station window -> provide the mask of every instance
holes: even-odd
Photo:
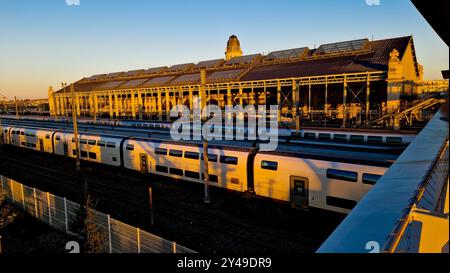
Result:
[[[107,142],[107,147],[110,148],[115,148],[116,146],[117,145],[113,142]]]
[[[195,172],[186,170],[185,172],[185,176],[189,178],[198,179],[200,178],[200,176],[198,172]]]
[[[96,145],[96,140],[88,140],[88,144],[91,145]]]
[[[184,157],[190,159],[194,159],[198,160],[199,158],[199,153],[195,152],[191,152],[187,151],[184,153]]]
[[[337,207],[338,207],[351,210],[352,209],[356,206],[357,202],[356,201],[340,198],[329,196],[327,196],[326,199],[326,204],[330,206]]]
[[[225,156],[221,156],[220,158],[220,162],[224,164],[235,165],[239,164],[238,163],[238,159],[237,157]]]
[[[155,148],[155,154],[162,155],[167,155],[167,149],[163,148]]]
[[[364,142],[364,136],[362,135],[351,135],[350,137],[350,141],[353,142]]]
[[[156,165],[155,168],[157,172],[168,173],[168,168],[164,166],[158,165]]]
[[[170,150],[169,153],[170,156],[178,157],[182,157],[183,153],[181,150]]]
[[[89,153],[89,158],[95,160],[97,159],[96,153],[90,152]]]
[[[378,144],[382,143],[382,137],[380,136],[368,136],[368,142],[370,143],[374,143]]]
[[[364,173],[362,179],[362,181],[364,184],[375,185],[378,180],[383,176],[380,175],[370,174]]]
[[[115,162],[117,161],[117,158],[116,157],[112,157],[112,161]]]
[[[134,145],[132,144],[127,144],[126,149],[126,150],[133,151],[134,151]]]
[[[261,168],[263,169],[276,171],[278,168],[278,162],[268,161],[262,161],[261,164]]]
[[[332,179],[340,180],[345,181],[353,182],[357,182],[358,174],[357,172],[347,171],[340,170],[334,169],[327,169],[327,178]]]
[[[208,162],[217,162],[218,156],[215,154],[208,154]],[[203,160],[203,154],[201,154],[201,160]]]
[[[178,175],[179,176],[183,176],[183,170],[176,168],[170,168],[170,174]]]

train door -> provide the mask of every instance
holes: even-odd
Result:
[[[307,209],[309,208],[309,183],[308,179],[303,177],[291,176],[290,181],[290,196],[291,204],[294,208]]]
[[[69,155],[68,152],[68,144],[69,143],[65,142],[63,143],[64,155],[65,156],[67,157]]]
[[[148,158],[147,154],[140,154],[140,171],[143,173],[148,173]]]
[[[42,151],[43,153],[44,149],[44,143],[43,139],[39,139],[39,143],[40,151]]]

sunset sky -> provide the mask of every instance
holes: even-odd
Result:
[[[413,34],[419,62],[425,66],[425,79],[441,79],[440,71],[448,68],[449,50],[443,41],[438,37],[409,0],[381,0],[381,6],[368,6],[365,0],[330,0],[314,1],[292,0],[189,0],[172,0],[156,1],[134,0],[81,0],[79,6],[68,6],[65,0],[48,0],[44,1],[28,0],[0,0],[0,93],[10,98],[46,98],[49,85],[58,90],[61,82],[73,82],[90,75],[213,59],[224,57],[226,41],[232,33],[239,37],[244,54],[261,53],[276,50],[307,46],[313,48],[321,44],[362,38],[379,39]]]

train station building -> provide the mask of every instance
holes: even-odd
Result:
[[[288,120],[296,115],[296,108],[301,112],[302,119],[320,122],[325,119],[346,125],[350,122],[373,119],[387,113],[397,111],[403,103],[418,96],[425,89],[432,90],[435,84],[423,81],[423,68],[418,62],[412,36],[400,37],[373,41],[366,39],[325,44],[313,49],[306,47],[275,51],[265,55],[261,54],[244,55],[238,38],[234,35],[229,38],[226,47],[225,58],[177,65],[95,75],[81,79],[74,83],[75,99],[75,108],[78,115],[85,116],[97,115],[101,117],[168,120],[170,110],[174,105],[183,104],[192,109],[194,96],[206,98],[208,104],[214,104],[223,108],[227,105],[279,105],[280,120]],[[49,106],[51,115],[62,116],[71,114],[71,89],[67,86],[57,90],[49,89]],[[204,71],[205,90],[203,95],[201,71]]]

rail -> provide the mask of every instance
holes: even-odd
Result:
[[[187,248],[137,228],[113,219],[108,215],[89,208],[86,219],[94,238],[100,242],[95,251],[102,253],[196,253]],[[0,175],[0,196],[4,196],[7,201],[12,203],[32,216],[58,230],[67,234],[78,237],[80,232],[79,221],[81,210],[80,205],[71,201],[37,189],[26,186],[13,180]]]

